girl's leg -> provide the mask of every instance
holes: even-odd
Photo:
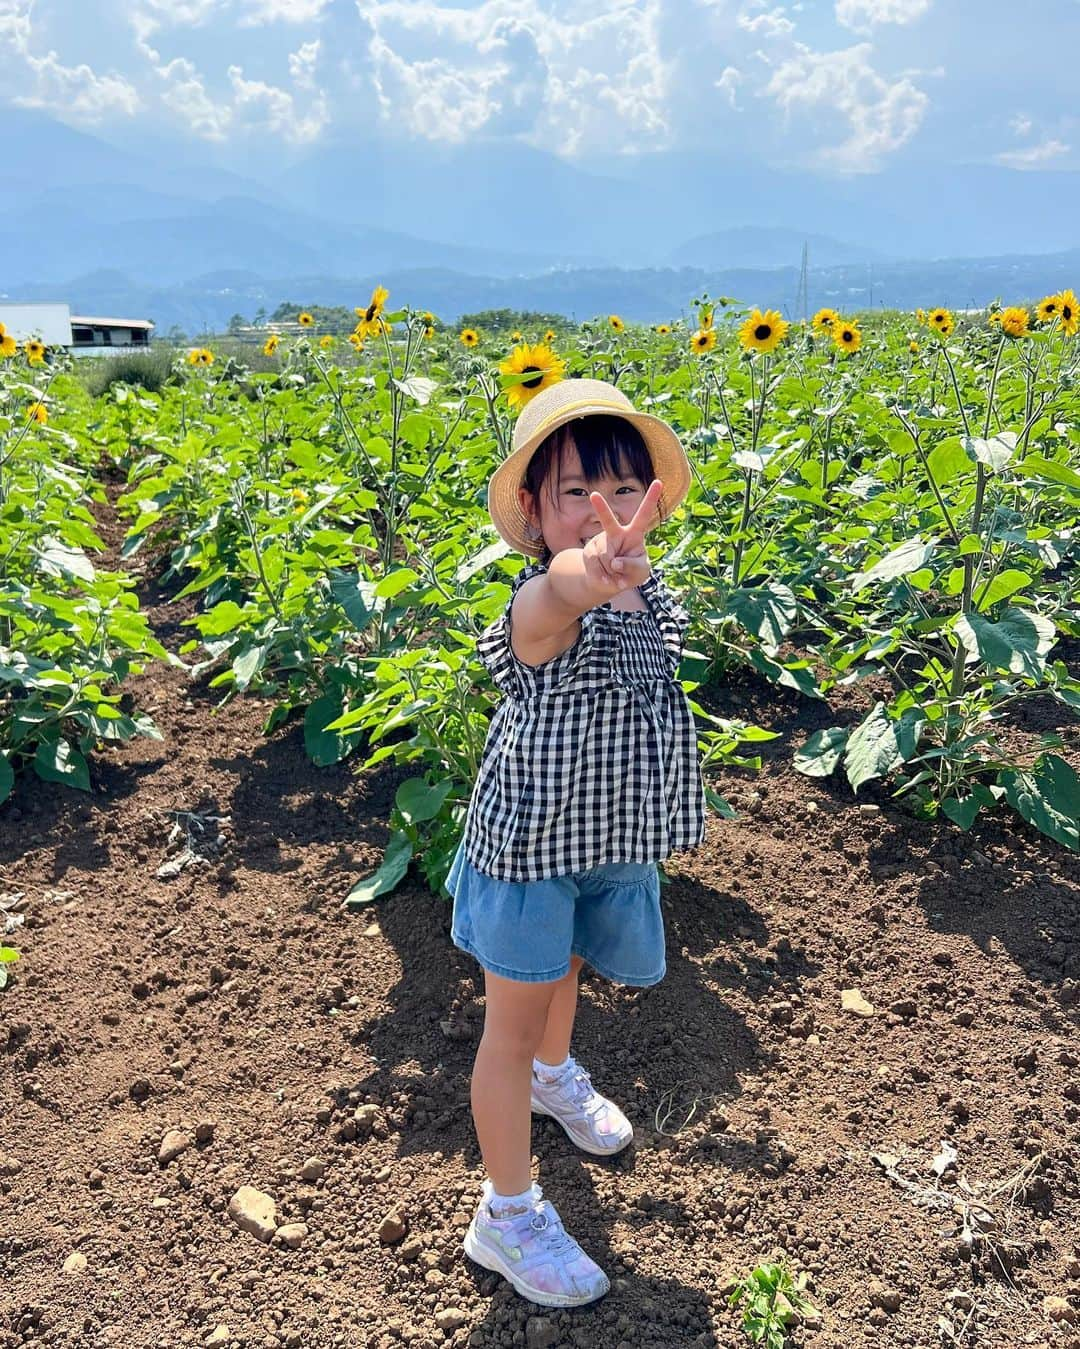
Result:
[[[572,955],[571,968],[567,975],[552,986],[554,990],[548,1009],[546,1024],[541,1042],[535,1056],[541,1063],[556,1065],[564,1062],[568,1054],[577,1007],[579,974],[584,962],[580,956]]]
[[[485,1168],[497,1194],[514,1196],[527,1190],[531,1182],[531,1079],[533,1058],[544,1037],[551,1001],[564,980],[546,983],[532,983],[509,980],[485,971],[486,1010],[483,1034],[474,1065],[471,1088],[472,1111]]]

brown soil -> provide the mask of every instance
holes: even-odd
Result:
[[[790,755],[812,729],[859,715],[876,691],[865,683],[820,706],[747,677],[735,680],[712,707],[784,733],[763,748],[763,773],[725,772],[718,787],[742,808],[738,821],[711,820],[706,844],[668,863],[668,977],[643,993],[585,980],[575,1052],[636,1123],[636,1146],[607,1163],[579,1154],[550,1120],[533,1125],[540,1176],[570,1230],[613,1276],[613,1292],[590,1309],[545,1313],[459,1254],[482,1174],[468,1109],[469,1073],[484,1012],[476,966],[448,940],[448,905],[413,882],[359,915],[339,907],[352,882],[380,860],[398,769],[313,768],[297,724],[262,737],[269,704],[247,697],[216,711],[217,693],[156,665],[130,686],[165,734],[95,757],[89,798],[25,776],[0,816],[0,891],[24,893],[23,959],[0,1007],[0,1346],[371,1346],[732,1346],[746,1342],[723,1294],[733,1278],[783,1250],[806,1272],[821,1321],[795,1327],[790,1343],[811,1346],[1080,1345],[1080,1036],[1080,862],[1007,813],[962,833],[909,819],[880,787],[859,793],[794,774]],[[169,881],[157,878],[174,809],[229,815],[223,852]],[[233,1223],[226,1206],[242,1184],[274,1196],[278,1222],[307,1224],[300,1247],[263,1243]],[[178,623],[189,612],[144,580],[140,594],[163,641],[174,650],[191,634]],[[1013,721],[1021,738],[1059,726],[1077,763],[1075,723],[1041,697]],[[408,1232],[392,1245],[380,1242],[380,1223],[400,1204]],[[191,1146],[164,1165],[158,1147],[169,1129],[187,1131]],[[856,987],[875,1008],[872,1017],[843,1010],[840,993]],[[122,530],[107,508],[102,520],[114,555]],[[946,1143],[956,1163],[931,1169]],[[963,1244],[965,1202],[976,1238]]]

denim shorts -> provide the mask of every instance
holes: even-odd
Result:
[[[479,872],[466,857],[463,842],[454,857],[445,885],[454,901],[451,935],[455,945],[473,955],[485,970],[508,979],[526,982],[556,981],[569,973],[571,953],[579,956],[606,978],[620,984],[648,987],[665,976],[665,946],[658,871],[656,862],[607,863],[585,871],[529,882],[504,881]]]

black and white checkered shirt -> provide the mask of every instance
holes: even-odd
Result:
[[[478,638],[477,653],[504,696],[492,719],[465,824],[465,855],[479,871],[507,881],[530,881],[586,870],[605,863],[659,861],[704,839],[705,802],[693,715],[676,677],[689,614],[675,601],[656,568],[638,590],[649,607],[643,611],[617,611],[608,602],[581,615],[581,635],[570,649],[533,668],[517,659],[510,645],[510,608]],[[512,581],[513,595],[526,580],[548,569],[531,562]]]

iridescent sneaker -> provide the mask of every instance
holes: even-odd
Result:
[[[464,1249],[469,1258],[487,1269],[503,1275],[521,1296],[542,1306],[565,1307],[587,1304],[603,1296],[611,1288],[607,1276],[566,1232],[554,1207],[543,1198],[539,1185],[533,1185],[533,1204],[528,1210],[502,1218],[493,1218],[488,1204],[494,1189],[490,1181],[485,1179],[481,1200],[464,1239]]]
[[[633,1138],[632,1126],[621,1109],[595,1091],[587,1072],[571,1057],[568,1066],[559,1078],[550,1083],[541,1081],[534,1072],[532,1076],[532,1112],[553,1117],[578,1147],[594,1155],[611,1155],[624,1149]]]

